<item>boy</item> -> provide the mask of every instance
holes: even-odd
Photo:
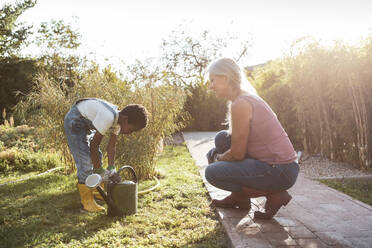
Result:
[[[72,154],[77,168],[78,188],[80,194],[82,209],[88,212],[95,212],[104,211],[105,208],[97,204],[94,199],[93,193],[85,184],[85,180],[90,174],[95,173],[100,174],[105,182],[115,171],[114,163],[115,157],[116,140],[118,134],[129,134],[140,130],[147,126],[147,110],[141,105],[135,104],[131,104],[127,106],[119,112],[118,107],[104,100],[96,98],[87,98],[78,100],[74,104],[66,115],[64,121],[64,126],[69,148]],[[110,136],[107,148],[108,162],[107,170],[102,167],[102,154],[99,147],[103,137],[109,130]]]

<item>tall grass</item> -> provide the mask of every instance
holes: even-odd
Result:
[[[372,35],[357,46],[353,46],[337,43],[332,47],[326,47],[313,40],[303,40],[294,44],[291,52],[288,56],[269,63],[265,66],[254,71],[252,77],[261,95],[274,109],[297,149],[302,149],[309,153],[318,153],[333,160],[350,163],[359,168],[366,170],[372,170],[372,124],[372,73],[371,69],[372,57]]]
[[[59,84],[45,74],[41,74],[37,77],[35,89],[22,101],[17,106],[17,116],[36,128],[37,133],[43,145],[62,154],[67,168],[71,172],[74,168],[74,164],[68,148],[63,126],[64,116],[75,101],[80,98],[87,97],[94,97],[101,98],[118,105],[120,109],[131,103],[143,104],[149,110],[149,124],[142,132],[119,138],[117,146],[117,165],[129,164],[134,167],[140,177],[147,178],[152,176],[155,172],[156,148],[163,138],[170,135],[183,125],[175,121],[176,117],[180,115],[185,97],[182,90],[169,86],[156,86],[149,81],[144,80],[144,84],[140,86],[134,83],[121,80],[108,70],[101,72],[96,68],[85,73],[80,82],[71,87],[67,87]],[[101,145],[101,149],[105,152],[107,141],[107,136]]]

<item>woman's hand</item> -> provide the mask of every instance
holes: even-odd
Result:
[[[220,161],[220,158],[222,154],[216,154],[215,159],[215,161]]]
[[[208,164],[210,164],[214,162],[216,162],[216,157],[217,153],[216,148],[212,148],[206,155],[208,162]]]

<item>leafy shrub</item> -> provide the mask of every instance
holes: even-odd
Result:
[[[188,93],[184,106],[184,111],[189,114],[191,119],[186,128],[184,129],[187,131],[215,131],[228,128],[225,124],[226,120],[227,105],[226,101],[221,100],[216,98],[214,93],[208,89],[210,85],[200,82],[194,85],[190,85],[186,86],[186,90]]]
[[[28,149],[36,152],[40,150],[40,146],[37,142],[35,138],[34,132],[35,132],[34,128],[24,125],[13,127],[12,126],[0,125],[0,147],[3,148],[2,150],[13,148],[24,149]]]
[[[0,152],[0,172],[5,173],[17,171],[21,172],[44,171],[48,169],[56,167],[61,166],[61,161],[60,157],[56,154],[49,153],[45,152],[34,152],[29,150],[12,148],[14,149],[8,149]]]
[[[61,159],[59,155],[55,153],[51,153],[47,151],[43,151],[41,147],[37,142],[34,128],[25,125],[13,127],[12,126],[0,125],[0,172],[7,173],[17,171],[21,172],[42,171],[59,166],[61,166]]]

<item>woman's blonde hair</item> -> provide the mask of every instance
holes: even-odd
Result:
[[[257,97],[257,93],[255,89],[250,83],[247,79],[245,75],[243,70],[233,59],[229,58],[221,58],[212,62],[209,66],[207,70],[207,71],[209,75],[213,75],[226,76],[228,79],[231,85],[234,89],[240,89],[245,91],[252,95],[256,95]]]
[[[246,77],[243,70],[241,68],[233,59],[227,58],[221,58],[212,62],[207,69],[207,73],[210,75],[226,76],[230,83],[233,88],[236,89],[242,90],[246,92],[250,95],[258,96],[256,89],[253,87]],[[231,102],[228,102],[228,109],[226,117],[226,123],[222,124],[229,124],[229,132],[231,133],[232,122],[231,117]]]

